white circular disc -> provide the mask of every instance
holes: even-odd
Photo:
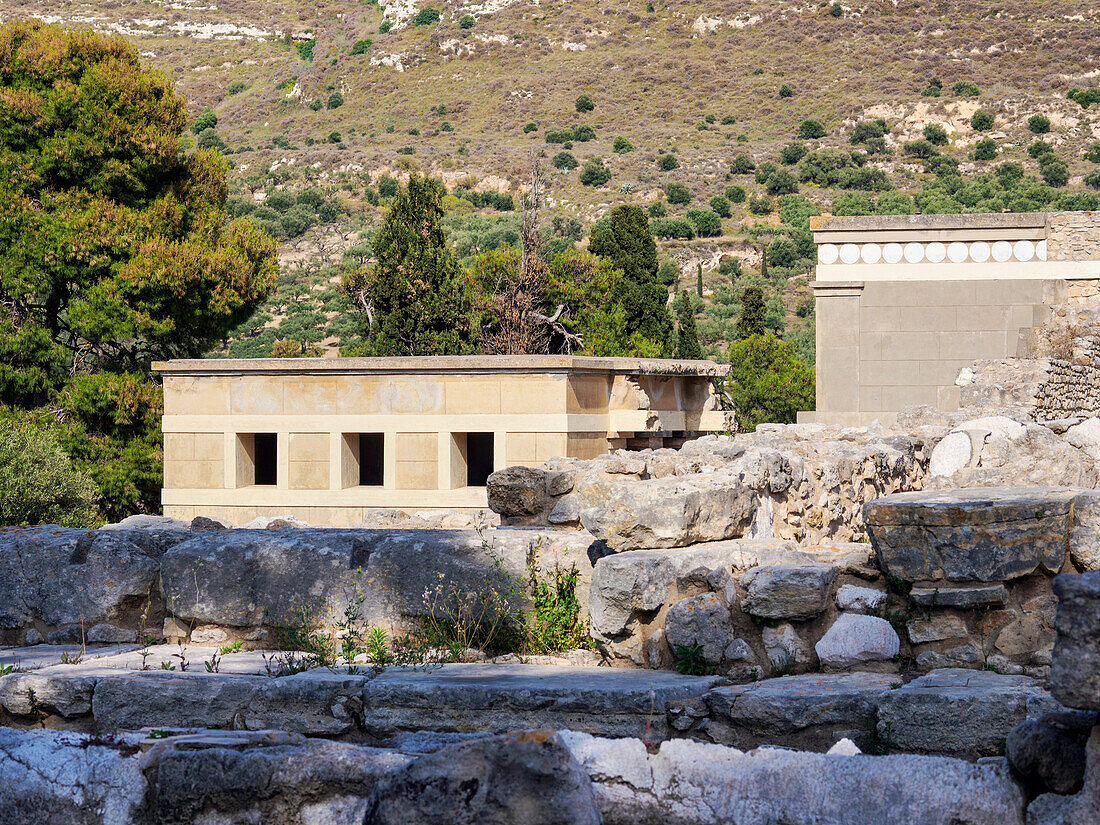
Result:
[[[882,252],[881,247],[876,243],[868,243],[863,245],[861,252],[861,258],[865,264],[877,264],[881,258]]]
[[[1013,250],[1013,256],[1017,261],[1026,262],[1032,260],[1035,255],[1035,244],[1029,240],[1022,240],[1015,243]]]
[[[904,249],[904,258],[909,263],[919,263],[924,260],[924,248],[922,244],[915,242],[907,243]]]
[[[997,241],[992,246],[992,256],[995,262],[1008,262],[1012,257],[1013,250],[1011,243],[1007,241]]]
[[[839,255],[839,249],[835,244],[827,243],[821,245],[818,249],[818,260],[820,264],[830,265],[837,262]]]
[[[840,246],[840,258],[843,264],[853,264],[857,262],[859,258],[860,252],[859,247],[855,244],[849,243]]]
[[[1036,245],[1036,257],[1041,261],[1047,261],[1047,243],[1044,239]]]
[[[928,244],[926,251],[927,259],[933,263],[940,263],[946,258],[947,252],[946,247],[939,241]]]
[[[990,245],[986,242],[982,241],[978,241],[971,244],[970,249],[971,259],[975,262],[981,263],[989,260],[991,252]]]
[[[882,256],[885,262],[891,264],[899,263],[903,257],[903,250],[901,245],[897,243],[888,243],[883,248]]]
[[[969,250],[966,244],[961,242],[951,242],[947,248],[947,255],[949,260],[954,263],[960,263],[965,261],[969,255]]]

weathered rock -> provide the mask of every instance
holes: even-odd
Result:
[[[218,520],[202,516],[197,516],[190,522],[190,528],[191,532],[204,532],[208,531],[229,529],[228,525]]]
[[[562,738],[593,779],[605,825],[825,825],[1023,825],[1024,797],[1004,764],[976,765],[951,759],[920,756],[834,756],[767,748],[746,753],[722,746],[679,739],[663,743],[657,753],[648,755],[644,744],[636,740],[603,740],[575,733],[563,733]]]
[[[313,736],[328,736],[339,735],[355,729],[363,714],[363,688],[370,677],[330,671],[323,667],[298,674],[269,680],[253,694],[241,718],[244,728],[252,730],[276,729]]]
[[[1049,714],[1037,719],[1027,719],[1009,734],[1006,744],[1006,755],[1011,765],[1038,791],[1065,794],[1074,793],[1080,789],[1086,769],[1086,745],[1090,734],[1097,721],[1097,713],[1087,711],[1064,711]]]
[[[929,476],[951,476],[970,464],[972,456],[972,443],[968,433],[957,431],[951,433],[941,440],[932,451],[929,467]]]
[[[1090,571],[1100,569],[1100,491],[1094,490],[1081,491],[1074,501],[1074,519],[1069,542],[1069,552],[1074,563],[1083,571]]]
[[[100,623],[88,629],[86,637],[88,642],[97,643],[134,642],[137,635],[135,630],[119,627],[115,625],[106,623]]]
[[[821,750],[829,749],[841,736],[862,739],[875,720],[877,699],[897,684],[898,678],[889,674],[871,673],[845,673],[841,674],[804,674],[767,679],[748,684],[714,688],[705,695],[705,702],[711,713],[701,730],[714,741],[739,747],[753,747],[763,743]]]
[[[751,569],[741,577],[740,583],[746,591],[742,609],[755,616],[771,619],[807,620],[827,610],[831,587],[837,576],[837,568],[827,565],[804,565],[762,566]]]
[[[110,531],[152,530],[156,531],[167,530],[186,531],[190,529],[190,523],[168,517],[143,514],[135,514],[127,517],[116,523],[105,524],[98,529]]]
[[[992,582],[1019,578],[1041,569],[1053,574],[1063,566],[1068,546],[1075,490],[1048,488],[1014,489],[992,488],[904,493],[880,498],[864,506],[864,517],[884,572],[909,582],[938,580]]]
[[[574,494],[567,494],[557,500],[547,517],[548,522],[555,525],[560,524],[573,524],[579,522],[580,516],[580,503],[578,497]]]
[[[679,476],[650,480],[594,481],[579,487],[577,493],[580,499],[580,520],[583,527],[616,551],[681,546],[745,536],[752,524],[758,502],[755,492],[730,475],[714,473],[709,475]]]
[[[48,670],[11,673],[0,678],[0,705],[9,713],[16,716],[33,718],[45,714],[57,714],[66,718],[82,716],[90,713],[94,687],[101,677],[112,672],[106,669],[93,667],[84,667],[72,674],[65,668],[52,668]]]
[[[829,544],[819,544],[803,548],[799,551],[808,557],[807,561],[831,565],[838,568],[840,572],[871,580],[879,578],[881,574],[874,560],[874,551],[871,543],[857,542],[837,542]]]
[[[849,613],[843,613],[817,643],[815,649],[822,667],[828,669],[845,669],[872,662],[891,661],[900,651],[900,641],[897,634],[889,622],[879,617]]]
[[[166,671],[153,670],[131,674],[104,676],[97,681],[92,696],[92,711],[98,730],[109,733],[148,727],[161,728],[165,727],[226,728],[240,727],[239,722],[258,690],[269,682],[269,677],[253,676],[225,676],[209,678],[202,674],[179,674]]]
[[[933,651],[925,651],[917,656],[917,666],[923,670],[939,670],[957,667],[973,667],[983,663],[983,652],[976,644],[969,642],[941,652]]]
[[[837,606],[843,610],[863,610],[876,608],[887,600],[888,594],[884,591],[865,587],[861,587],[849,584],[845,584],[840,587],[836,595]]]
[[[0,821],[22,825],[129,825],[138,820],[145,804],[147,785],[141,760],[133,757],[138,746],[126,740],[99,744],[70,734],[46,730],[24,731],[0,726]]]
[[[1094,727],[1086,747],[1086,771],[1082,790],[1075,795],[1045,794],[1036,798],[1027,809],[1027,825],[1093,825],[1100,820],[1100,727]]]
[[[1066,707],[1088,710],[1100,710],[1100,570],[1079,575],[1067,574],[1056,577],[1052,587],[1059,600],[1055,622],[1057,632],[1051,668],[1052,691],[1055,698]]]
[[[492,473],[486,483],[489,508],[505,518],[515,518],[522,519],[543,514],[550,508],[551,496],[547,489],[547,475],[543,470],[521,466],[513,466]]]
[[[913,587],[909,594],[910,599],[915,605],[945,608],[969,608],[987,605],[1004,605],[1008,599],[1008,592],[1003,584],[950,585],[945,583],[942,587]]]
[[[677,602],[670,607],[665,619],[665,635],[669,645],[674,649],[678,646],[689,647],[696,644],[702,647],[702,655],[707,663],[716,664],[720,662],[733,632],[729,608],[713,593],[704,593]]]
[[[606,736],[647,736],[656,741],[668,735],[663,711],[668,702],[701,697],[707,690],[726,681],[718,677],[692,677],[664,671],[524,665],[451,664],[429,671],[391,667],[367,683],[365,690],[364,726],[372,735],[389,736],[401,731],[427,730],[465,732],[484,731],[499,733],[536,726],[560,729],[579,729]]]
[[[709,571],[719,568],[744,570],[766,561],[780,561],[798,552],[794,543],[769,540],[733,540],[707,543],[686,548],[642,550],[605,556],[598,560],[593,571],[589,609],[592,634],[597,641],[608,641],[624,633],[632,621],[642,615],[656,613],[670,598],[674,590],[701,568]]]
[[[532,825],[602,825],[602,819],[588,774],[552,731],[533,731],[477,739],[424,756],[382,780],[375,789],[363,825],[515,825],[520,822]]]
[[[763,627],[761,634],[767,657],[775,671],[785,672],[808,665],[813,661],[813,652],[790,624],[784,623],[775,627]]]
[[[1003,675],[987,671],[960,669],[935,670],[879,697],[878,732],[898,748],[911,752],[944,754],[970,759],[997,754],[1012,729],[1027,717],[1027,699],[1044,694],[1038,682],[1028,677]]]
[[[966,638],[968,634],[965,624],[957,616],[941,615],[922,620],[912,620],[907,623],[907,630],[909,641],[913,644],[918,644],[960,638]]]

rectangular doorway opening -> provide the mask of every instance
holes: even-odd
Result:
[[[466,486],[473,487],[485,487],[490,474],[494,471],[494,434],[490,432],[471,432],[463,434],[465,442],[464,456],[466,467]]]
[[[358,433],[358,442],[359,472],[358,486],[384,486],[384,433]]]

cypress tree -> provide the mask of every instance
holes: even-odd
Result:
[[[697,293],[700,299],[702,299],[703,293],[703,270],[700,262],[697,266]]]
[[[588,249],[596,255],[609,258],[615,267],[623,271],[624,275],[617,285],[610,299],[623,307],[627,330],[646,339],[667,356],[672,350],[673,325],[668,306],[668,291],[657,279],[658,262],[656,246],[645,212],[638,206],[620,205],[612,209],[608,220],[593,227]]]
[[[368,271],[359,270],[346,278],[342,285],[343,293],[364,311],[365,343],[361,354],[373,356],[443,355],[467,354],[474,351],[471,320],[471,303],[458,260],[446,242],[442,226],[442,185],[434,179],[411,175],[406,190],[399,190],[374,243],[376,262]]]
[[[755,335],[765,334],[765,320],[766,310],[763,291],[759,286],[751,285],[742,290],[740,312],[736,325],[736,333],[738,340],[743,340]]]
[[[699,341],[696,327],[694,310],[687,292],[680,294],[675,303],[676,309],[678,332],[675,354],[677,358],[688,360],[698,360],[703,358],[703,352]]]

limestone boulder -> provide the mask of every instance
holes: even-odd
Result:
[[[712,665],[722,661],[724,652],[730,643],[733,633],[730,610],[714,593],[708,592],[676,602],[670,607],[665,619],[665,638],[674,651],[678,646],[689,647],[696,645],[701,646],[703,659]]]
[[[1026,576],[1040,569],[1052,574],[1062,568],[1068,546],[1076,491],[1058,488],[986,488],[978,489],[927,491],[894,494],[869,502],[864,507],[864,516],[881,568],[890,575],[910,582],[946,579],[952,581],[997,582]]]
[[[968,759],[997,755],[1011,731],[1027,718],[1028,701],[1046,695],[1038,681],[1025,676],[1004,675],[988,671],[955,668],[933,671],[881,696],[878,708],[878,732],[898,749],[919,753],[943,754]]]
[[[741,576],[740,583],[746,592],[742,609],[754,616],[769,619],[805,620],[815,617],[827,609],[832,586],[837,577],[838,569],[830,565],[809,564],[805,565],[780,565],[755,567]]]
[[[539,730],[477,739],[425,755],[387,776],[376,786],[363,821],[365,825],[511,825],[522,822],[531,825],[602,825],[603,821],[588,774],[553,731]]]
[[[1027,825],[1092,825],[1100,820],[1100,727],[1094,727],[1086,747],[1086,766],[1083,787],[1077,794],[1070,796],[1055,793],[1043,794],[1032,801],[1027,810]]]
[[[141,760],[134,757],[139,745],[127,740],[96,743],[73,734],[49,730],[21,730],[0,726],[0,820],[23,825],[56,825],[61,822],[76,825],[129,825],[142,820],[148,787]]]
[[[1100,570],[1100,490],[1086,490],[1079,493],[1074,502],[1074,519],[1070,534],[1069,551],[1074,564],[1083,571]]]
[[[902,755],[880,756],[842,756],[767,748],[746,752],[723,746],[680,739],[663,743],[657,753],[647,753],[645,744],[637,740],[607,740],[576,733],[564,733],[563,740],[594,781],[595,792],[605,825],[750,825],[869,825],[1023,825],[1025,798],[1004,763],[975,765],[955,759]]]
[[[522,520],[545,514],[551,506],[551,497],[547,487],[547,473],[540,469],[515,465],[490,474],[486,484],[489,508],[504,518]]]
[[[757,493],[734,476],[722,473],[703,475],[677,476],[643,480],[595,480],[578,487],[580,522],[586,529],[616,551],[683,546],[746,536],[751,529],[758,504]]]
[[[1064,794],[1074,793],[1081,789],[1086,767],[1086,746],[1091,732],[1097,721],[1097,713],[1087,711],[1060,711],[1024,721],[1009,734],[1006,744],[1006,756],[1015,770],[1037,791]]]
[[[875,609],[886,602],[888,595],[885,591],[876,589],[848,584],[844,584],[837,591],[836,598],[837,606],[843,610],[860,610]]]
[[[260,688],[268,683],[269,676],[223,676],[211,679],[200,673],[188,674],[157,670],[118,675],[104,676],[97,681],[92,696],[92,713],[99,731],[107,733],[139,729],[144,727],[159,728],[169,727],[222,728],[240,727],[245,711]]]
[[[900,640],[892,625],[884,619],[873,616],[849,613],[843,613],[816,644],[815,649],[822,667],[826,669],[846,669],[872,662],[888,662],[898,655],[900,648]]]
[[[789,672],[795,669],[801,669],[813,663],[813,651],[807,643],[789,623],[783,623],[776,626],[765,626],[761,632],[761,638],[767,658],[773,669],[778,672]]]
[[[1082,574],[1065,574],[1055,578],[1053,586],[1058,603],[1055,619],[1056,638],[1051,667],[1052,692],[1057,700],[1065,707],[1100,711],[1100,570]]]

